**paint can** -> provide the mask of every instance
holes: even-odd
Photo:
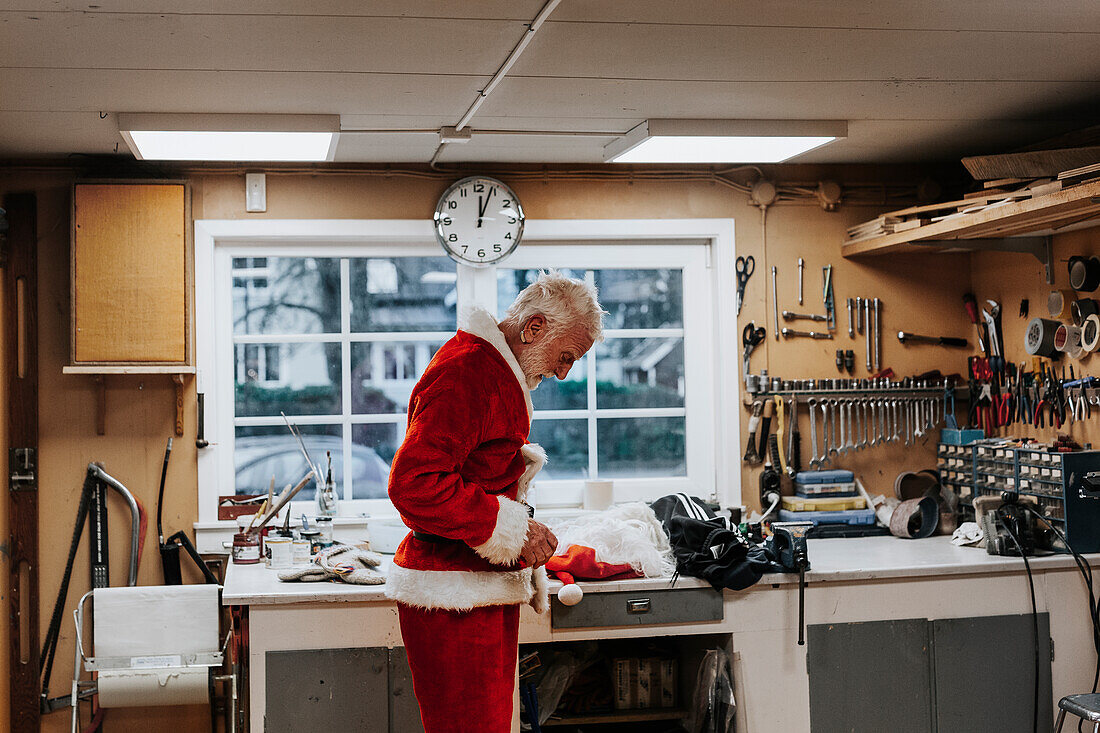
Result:
[[[318,528],[300,530],[300,540],[309,543],[311,554],[315,554],[322,549],[321,542],[321,532]]]
[[[232,562],[236,564],[257,564],[260,560],[260,540],[258,532],[239,532],[234,535],[232,550]]]
[[[309,564],[312,556],[311,547],[311,542],[306,539],[297,539],[292,541],[292,564],[297,566]]]
[[[288,537],[268,537],[264,545],[264,551],[267,567],[274,569],[284,569],[293,566],[292,545],[293,540]]]

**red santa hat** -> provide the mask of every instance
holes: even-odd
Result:
[[[617,564],[602,562],[596,559],[596,552],[595,548],[579,545],[571,545],[564,554],[553,556],[546,564],[547,572],[553,575],[564,584],[557,594],[560,601],[565,605],[573,606],[583,598],[583,592],[575,580],[606,580],[645,577],[629,564]]]

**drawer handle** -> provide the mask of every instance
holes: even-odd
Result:
[[[627,601],[627,610],[629,614],[647,614],[651,609],[651,601],[647,598],[643,598],[641,599],[632,599]]]

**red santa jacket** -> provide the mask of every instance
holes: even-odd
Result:
[[[387,578],[387,596],[417,607],[465,610],[476,607],[530,602],[541,613],[547,606],[545,569],[519,568],[517,561],[527,533],[528,512],[522,501],[532,478],[545,462],[545,454],[538,445],[527,443],[532,409],[525,377],[492,315],[478,308],[461,317],[458,333],[438,350],[410,396],[406,437],[394,458],[389,478],[389,496],[407,526],[417,532],[458,541],[435,542],[407,535],[400,545]]]

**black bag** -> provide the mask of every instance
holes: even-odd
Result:
[[[676,573],[704,579],[716,589],[726,588],[740,590],[755,584],[772,565],[764,548],[748,541],[736,526],[730,526],[726,518],[716,516],[703,501],[681,493],[663,497],[653,502],[651,507],[668,535],[677,564]]]

